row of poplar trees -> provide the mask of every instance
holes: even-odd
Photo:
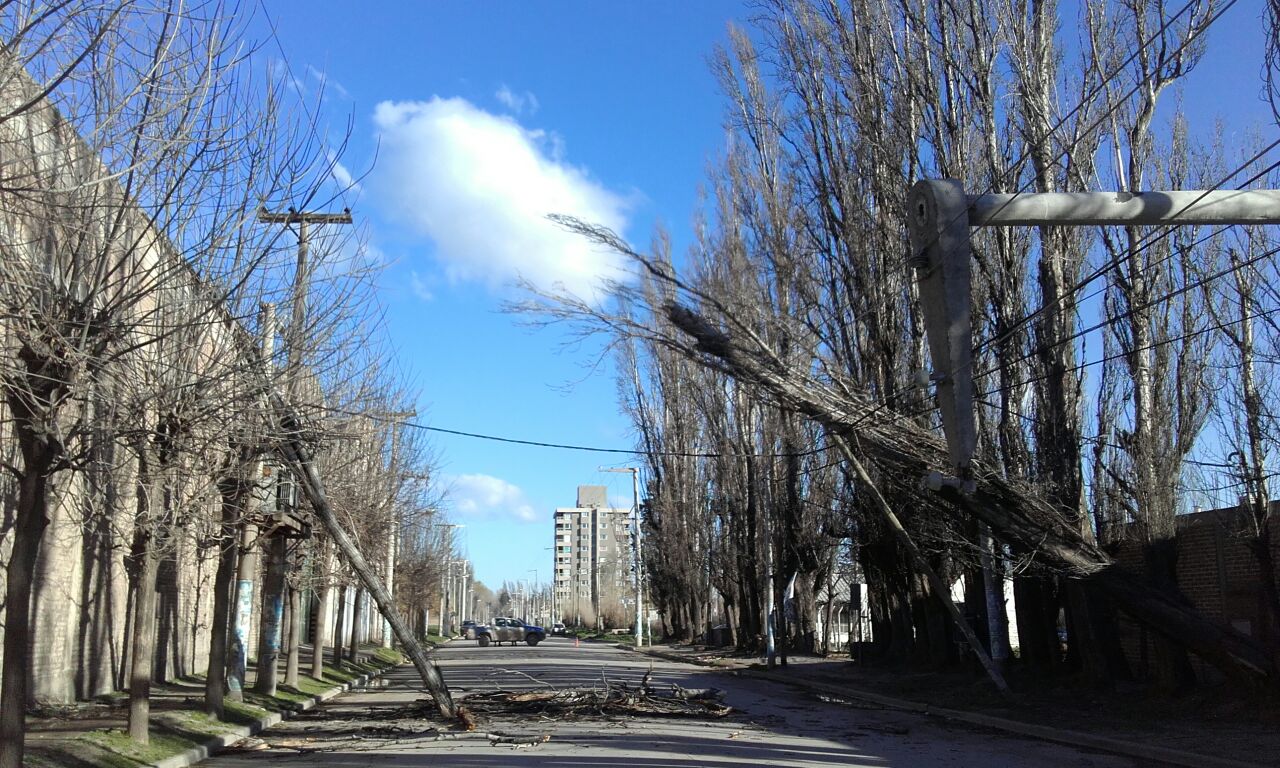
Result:
[[[835,392],[874,398],[869,419],[937,426],[932,394],[916,381],[929,366],[907,235],[906,194],[919,178],[955,178],[971,193],[1234,188],[1275,183],[1276,154],[1258,138],[1267,131],[1223,124],[1205,136],[1193,137],[1179,107],[1178,85],[1201,61],[1220,15],[1261,12],[1210,0],[1166,2],[1147,0],[765,0],[711,63],[726,97],[727,148],[707,179],[706,203],[690,253],[675,257],[663,232],[637,260],[639,282],[615,285],[618,306],[605,310],[560,294],[537,309],[611,336],[619,359],[620,389],[648,458],[644,513],[647,585],[670,637],[688,640],[725,620],[739,648],[760,650],[771,587],[782,648],[821,650],[816,598],[837,571],[855,568],[868,586],[875,655],[886,661],[936,667],[958,661],[957,634],[934,591],[823,431],[685,340],[669,318],[673,301],[692,297],[708,322],[752,337],[762,371],[801,371]],[[1244,499],[1233,533],[1246,540],[1260,567],[1271,625],[1280,626],[1267,495],[1278,431],[1275,365],[1280,359],[1275,231],[1267,228],[1044,228],[973,230],[974,375],[981,459],[1010,478],[1028,482],[1088,544],[1136,546],[1148,580],[1176,591],[1175,515],[1199,502]],[[1131,675],[1119,645],[1115,606],[1038,562],[1036,551],[1010,550],[980,524],[897,483],[885,486],[889,502],[944,583],[964,583],[963,613],[996,656],[1010,622],[1017,622],[1020,664],[1041,675],[1074,670],[1098,684]],[[1187,653],[1157,637],[1152,674],[1170,688],[1190,682]],[[1017,613],[983,596],[983,564],[989,581],[1012,578]],[[625,252],[630,246],[589,224],[562,219],[567,226]],[[1259,50],[1255,69],[1242,62],[1242,78],[1267,72]],[[1060,628],[1072,639],[1064,656]]]

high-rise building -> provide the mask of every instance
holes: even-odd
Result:
[[[555,571],[554,584],[557,618],[571,624],[625,627],[633,621],[635,608],[633,583],[634,563],[630,508],[609,508],[606,486],[578,486],[576,507],[556,508],[554,516]]]

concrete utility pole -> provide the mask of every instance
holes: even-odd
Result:
[[[1183,191],[1050,193],[990,194],[966,197],[968,226],[1207,225],[1280,224],[1280,190],[1187,190]],[[920,182],[922,184],[960,184],[949,180]]]
[[[449,583],[448,577],[452,562],[451,558],[447,554],[443,562],[444,568],[441,574],[441,605],[439,621],[438,633],[441,637],[445,637],[445,629],[446,613],[448,602],[447,598]]]
[[[917,181],[908,194],[908,219],[911,241],[910,266],[915,266],[934,371],[928,378],[934,383],[954,476],[933,472],[925,480],[934,491],[950,485],[966,495],[974,491],[971,463],[976,446],[972,360],[970,242],[970,226],[1096,226],[1280,224],[1280,190],[1242,190],[1003,194],[967,195],[960,181],[945,179]],[[977,642],[942,585],[940,595],[998,687],[1006,689],[996,666]],[[983,569],[989,622],[1001,600],[989,557],[984,546]],[[1008,651],[997,646],[999,631],[990,631],[993,658],[998,662]],[[909,548],[913,547],[904,529],[898,532]]]
[[[642,647],[644,642],[643,593],[642,568],[643,564],[642,551],[642,531],[639,506],[638,478],[639,468],[633,467],[621,468],[599,468],[599,471],[615,473],[630,473],[633,481],[633,507],[634,569],[633,579],[634,585],[636,609],[634,635],[636,647]]]
[[[285,437],[278,450],[281,456],[296,473],[317,517],[330,534],[337,548],[341,551],[384,615],[389,618],[397,638],[410,657],[443,716],[451,719],[457,716],[457,709],[438,669],[427,656],[422,646],[398,612],[394,602],[383,586],[378,575],[337,520],[333,510],[327,500],[323,483],[305,443],[295,437]],[[286,436],[296,435],[300,425],[294,412],[277,392],[271,391],[270,399],[278,424]]]
[[[468,618],[468,607],[466,601],[466,594],[469,580],[471,575],[470,562],[463,558],[456,561],[458,566],[455,584],[455,604],[456,620],[458,625]]]
[[[526,573],[533,573],[535,577],[532,586],[532,613],[534,617],[534,623],[538,625],[542,625],[539,602],[540,598],[539,591],[538,569],[529,569]]]
[[[447,544],[444,557],[444,569],[441,576],[441,609],[438,634],[445,637],[446,615],[451,584],[451,572],[453,560],[452,555],[452,529],[466,527],[462,524],[444,523],[436,523],[431,527],[447,528],[446,538]]]
[[[390,511],[391,525],[387,543],[386,564],[386,590],[394,597],[394,584],[395,570],[398,553],[398,539],[400,518],[393,499]],[[390,421],[392,431],[391,442],[391,465],[393,472],[398,455],[399,427],[401,422],[417,417],[416,408],[407,411],[384,414]],[[384,614],[383,621],[382,646],[390,649],[393,645],[393,632],[389,620]]]
[[[776,611],[775,588],[775,576],[774,572],[772,527],[766,518],[766,576],[767,592],[765,616],[766,642],[766,661],[769,669],[775,668],[777,661],[776,633],[775,616]]]

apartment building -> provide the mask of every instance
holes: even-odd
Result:
[[[554,516],[554,540],[555,550],[554,590],[557,618],[571,624],[582,624],[600,627],[630,627],[635,612],[634,573],[631,509],[608,507],[607,486],[578,486],[576,507],[556,508]]]

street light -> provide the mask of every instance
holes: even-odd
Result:
[[[635,546],[634,551],[635,562],[634,577],[634,584],[636,603],[635,634],[636,647],[641,647],[643,643],[643,600],[641,571],[643,562],[642,557],[642,536],[638,496],[638,478],[639,468],[633,467],[624,467],[620,468],[598,468],[601,472],[622,473],[631,473],[633,481],[633,517]]]

